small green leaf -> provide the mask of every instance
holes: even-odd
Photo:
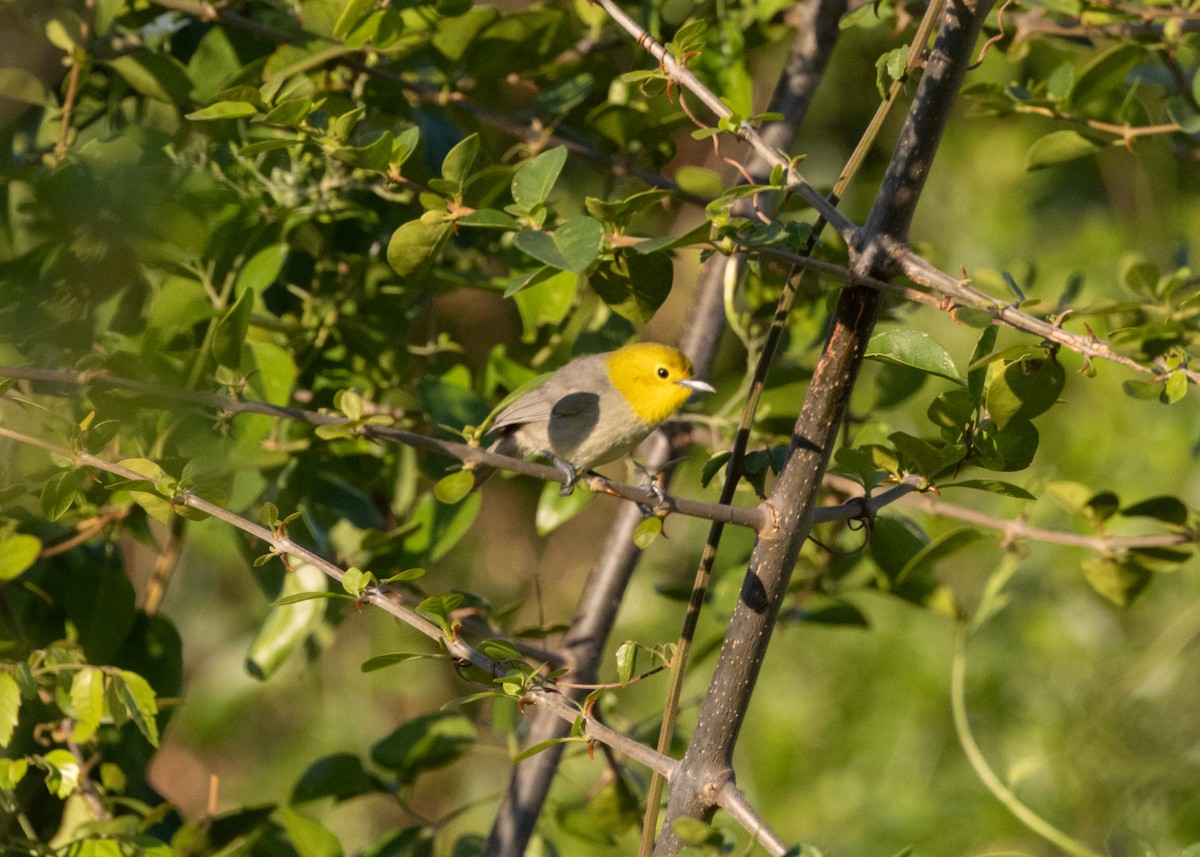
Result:
[[[107,62],[135,91],[148,98],[170,104],[185,104],[188,100],[188,94],[192,86],[188,78],[186,68],[176,59],[168,54],[150,51],[143,51],[117,57]]]
[[[356,27],[359,22],[375,5],[375,0],[347,0],[334,26],[332,32],[333,39],[344,41],[349,33]]]
[[[192,121],[210,121],[241,118],[256,115],[258,111],[255,105],[247,102],[235,101],[218,101],[199,110],[186,114],[185,118]]]
[[[631,537],[638,548],[643,550],[650,546],[661,534],[663,528],[662,519],[656,516],[643,519],[635,528]]]
[[[927,545],[906,564],[896,579],[898,584],[910,577],[916,577],[931,570],[934,564],[983,537],[979,530],[964,527],[945,534]]]
[[[525,211],[529,211],[546,201],[566,162],[567,151],[565,146],[559,146],[543,152],[521,166],[514,174],[511,187],[512,196],[515,204]]]
[[[111,675],[112,685],[118,699],[123,704],[126,714],[152,746],[158,747],[158,732],[156,718],[158,710],[156,696],[152,687],[142,676],[128,670],[116,670]]]
[[[1152,573],[1135,562],[1102,557],[1085,558],[1081,563],[1084,578],[1096,592],[1117,606],[1128,607],[1144,589],[1151,579]]]
[[[1121,515],[1128,517],[1146,517],[1154,519],[1170,524],[1180,526],[1186,524],[1189,514],[1187,506],[1180,500],[1173,496],[1157,496],[1135,503],[1121,509]]]
[[[895,328],[878,332],[870,339],[865,356],[883,362],[907,366],[962,384],[962,378],[949,354],[931,337],[923,332],[904,328]]]
[[[360,666],[360,670],[364,673],[376,671],[390,666],[415,660],[428,659],[445,659],[449,656],[438,653],[398,653],[380,655],[370,658]]]
[[[558,483],[545,483],[541,490],[535,515],[535,528],[539,537],[544,537],[577,515],[596,498],[596,494],[589,491],[575,491],[563,497]]]
[[[211,349],[213,356],[220,365],[234,369],[238,368],[241,360],[242,350],[249,328],[255,297],[254,292],[248,289],[241,292],[233,306],[229,307],[216,325],[212,338]]]
[[[84,447],[86,451],[94,455],[98,454],[103,451],[119,432],[120,422],[116,420],[104,420],[90,426],[84,436]]]
[[[421,773],[451,764],[471,749],[476,741],[476,730],[470,719],[459,713],[437,712],[420,716],[403,724],[371,748],[371,759],[381,767],[394,771],[401,784],[409,784]]]
[[[0,69],[0,92],[4,92],[4,97],[18,102],[38,106],[45,106],[50,103],[52,97],[50,91],[40,79],[29,71],[22,68],[9,67]]]
[[[637,660],[639,645],[634,641],[627,641],[617,648],[615,657],[616,659],[618,679],[622,686],[626,686],[636,673]]]
[[[457,186],[459,194],[464,183],[469,176],[477,158],[480,146],[478,134],[472,134],[462,140],[449,151],[443,160],[442,167],[442,178],[447,181]]]
[[[985,391],[985,400],[990,417],[1001,430],[1020,423],[1028,422],[1050,409],[1056,402],[1065,384],[1065,372],[1060,364],[1053,358],[1025,357],[1002,365],[1001,369],[992,373]]]
[[[598,221],[586,216],[580,216],[564,221],[553,234],[554,243],[566,263],[565,269],[577,273],[583,273],[599,255],[604,242],[605,232],[603,227]]]
[[[612,261],[603,262],[587,276],[589,284],[595,292],[611,309],[624,318],[637,324],[648,322],[670,293],[673,277],[673,263],[666,253],[657,252],[649,254],[629,253],[615,253]]]
[[[99,726],[104,713],[104,673],[97,667],[85,667],[77,672],[71,681],[70,696],[76,724],[72,732],[72,741],[83,742],[89,740]]]
[[[1009,482],[991,479],[971,479],[950,483],[939,483],[939,489],[944,490],[956,488],[965,488],[986,491],[994,494],[1028,500],[1033,500],[1037,498],[1025,489]]]
[[[507,213],[493,209],[479,209],[455,220],[455,223],[460,226],[509,230],[514,230],[518,228],[518,223],[516,219]]]
[[[1103,147],[1073,130],[1059,130],[1043,136],[1032,145],[1026,154],[1026,169],[1031,171],[1048,167],[1093,154],[1100,151]]]
[[[162,523],[169,523],[172,509],[171,503],[160,493],[153,493],[148,490],[129,490],[130,497],[152,517]],[[166,489],[170,480],[165,471],[156,463],[147,459],[137,458],[120,461],[121,466],[147,477],[159,492]]]
[[[79,763],[69,750],[62,749],[54,749],[36,758],[40,765],[47,769],[46,782],[47,789],[59,799],[65,799],[71,795],[77,790],[81,773],[81,768]]]
[[[419,567],[407,569],[396,574],[381,580],[381,584],[386,584],[416,580],[424,576],[426,572],[425,569]]]
[[[701,483],[702,487],[707,487],[715,477],[728,463],[732,456],[731,452],[724,450],[710,456],[703,466],[701,477]]]
[[[326,612],[325,598],[319,596],[328,594],[348,598],[340,593],[327,593],[325,588],[327,579],[320,569],[308,562],[294,561],[291,572],[284,577],[280,597],[271,607],[247,654],[244,667],[250,675],[261,681],[276,673],[291,656],[302,649],[307,639],[320,628]]]
[[[432,222],[423,218],[405,223],[396,230],[389,242],[387,250],[387,258],[394,271],[401,277],[419,279],[430,268],[451,234],[452,226],[448,221]]]
[[[6,748],[11,740],[18,721],[21,698],[20,690],[16,681],[8,671],[0,671],[0,748]]]
[[[15,579],[32,566],[37,559],[42,549],[42,541],[36,537],[28,534],[16,534],[0,541],[0,581],[6,581]]]
[[[1092,59],[1080,72],[1070,97],[1070,105],[1073,110],[1079,110],[1092,102],[1109,96],[1122,90],[1126,79],[1145,55],[1145,48],[1131,41],[1125,41],[1117,44]]]
[[[28,761],[24,758],[11,759],[7,758],[0,758],[0,788],[11,791],[15,789],[28,771]],[[0,717],[0,739],[4,739],[3,721]],[[0,749],[6,744],[6,740],[0,740]]]
[[[1181,371],[1176,371],[1168,375],[1165,381],[1163,391],[1163,395],[1166,404],[1173,404],[1183,399],[1187,392],[1188,388],[1188,382],[1186,374]]]
[[[474,472],[466,470],[446,475],[434,485],[434,495],[439,501],[448,505],[453,505],[458,503],[466,497],[474,488]]]
[[[75,471],[65,470],[51,476],[43,485],[40,495],[40,501],[43,512],[49,521],[57,520],[70,509],[75,500],[78,488],[78,481]]]
[[[341,584],[344,591],[353,597],[361,597],[365,591],[377,583],[373,574],[351,566],[344,572]]]
[[[239,273],[235,285],[235,290],[239,294],[249,291],[255,294],[260,294],[280,276],[287,257],[288,247],[285,243],[276,243],[263,248],[248,260]]]

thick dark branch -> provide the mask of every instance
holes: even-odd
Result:
[[[772,533],[760,535],[688,749],[674,778],[662,835],[656,853],[673,854],[682,844],[671,825],[679,817],[710,818],[717,806],[720,789],[732,776],[732,754],[797,556],[814,523],[817,496],[881,302],[880,292],[859,286],[846,289],[839,302],[829,340],[819,362],[793,433],[790,457],[770,499],[780,513],[781,526]],[[865,226],[852,236],[853,270],[862,275],[885,278],[895,272],[895,248],[902,247],[933,156],[970,60],[977,35],[989,8],[989,0],[950,3],[945,13],[937,39],[879,195]]]

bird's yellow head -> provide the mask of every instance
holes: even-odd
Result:
[[[625,399],[638,417],[647,423],[655,425],[667,419],[683,406],[694,391],[716,392],[711,385],[693,378],[694,370],[691,361],[677,349],[657,343],[638,343],[623,347],[609,354],[606,361],[609,377],[614,387]]]

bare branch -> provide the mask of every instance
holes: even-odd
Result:
[[[0,376],[43,382],[62,383],[78,386],[98,385],[127,390],[159,398],[193,403],[216,409],[228,414],[257,413],[317,425],[353,425],[354,421],[342,416],[201,391],[192,391],[145,383],[100,372],[79,372],[8,366],[0,366]],[[709,503],[670,495],[660,496],[648,487],[619,484],[598,476],[584,480],[592,490],[629,500],[648,508],[758,529],[771,525],[771,515],[760,506],[751,508]],[[440,453],[465,462],[485,464],[551,482],[561,482],[565,476],[553,467],[497,454],[481,448],[386,426],[357,425],[354,432],[360,437],[396,442],[429,452]]]

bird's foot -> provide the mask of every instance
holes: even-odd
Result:
[[[563,482],[560,489],[560,495],[565,497],[572,493],[578,477],[578,473],[574,465],[559,458],[549,451],[544,451],[543,454],[563,476]]]

